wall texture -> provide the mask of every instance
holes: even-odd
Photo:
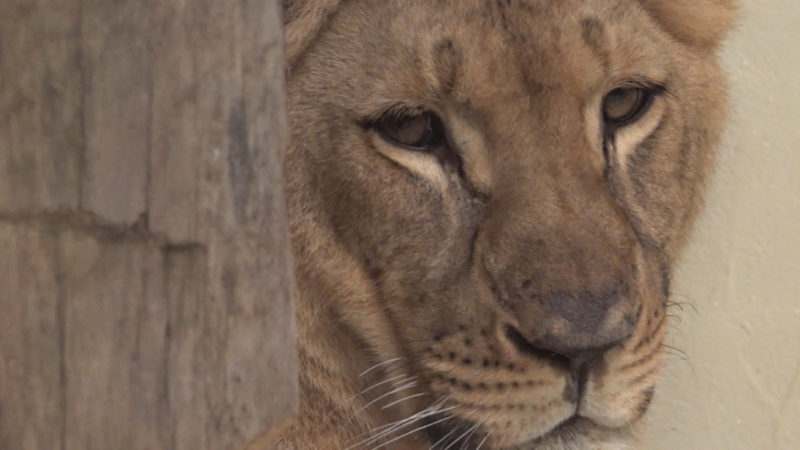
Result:
[[[166,449],[215,450],[239,447],[298,408],[291,269],[281,170],[285,131],[283,44],[278,0],[257,1],[65,0],[52,1],[0,0],[0,450]]]
[[[800,449],[800,48],[800,4],[795,0],[742,0],[742,17],[724,52],[723,60],[731,81],[733,111],[727,134],[720,156],[718,169],[707,199],[707,207],[676,276],[675,300],[692,302],[697,311],[687,306],[671,328],[670,343],[687,354],[688,362],[677,355],[671,358],[652,408],[643,449]]]

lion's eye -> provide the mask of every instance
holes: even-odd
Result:
[[[392,113],[384,115],[374,125],[376,130],[387,140],[392,143],[415,150],[426,150],[442,142],[443,135],[440,121],[434,114],[428,111],[409,113]]]
[[[602,106],[604,119],[607,125],[614,127],[618,127],[626,125],[640,118],[646,112],[650,105],[653,95],[649,90],[639,87],[624,87],[615,89],[608,93],[605,98]]]

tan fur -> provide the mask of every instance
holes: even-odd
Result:
[[[286,59],[290,67],[296,59],[311,42],[325,23],[328,17],[338,4],[340,0],[317,0],[315,1],[299,1],[283,2],[287,6],[284,11],[285,25]]]
[[[733,7],[729,1],[571,0],[349,0],[345,2],[303,0],[286,3],[290,139],[285,164],[298,293],[298,319],[302,395],[300,416],[261,438],[252,448],[334,449],[345,448],[427,448],[442,438],[438,447],[546,449],[622,448],[647,408],[661,364],[669,275],[698,211],[724,118],[725,89],[713,52],[730,23]],[[389,144],[369,124],[381,111],[399,103],[435,111],[445,125],[456,162]],[[617,133],[616,144],[604,150],[600,105],[605,94],[627,80],[650,77],[667,88],[642,119]]]
[[[677,38],[687,43],[709,49],[713,49],[727,32],[735,19],[737,8],[734,0],[705,0],[701,1],[693,0],[641,0],[641,2],[657,20],[661,21],[666,29]]]

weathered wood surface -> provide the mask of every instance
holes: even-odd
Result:
[[[297,391],[290,262],[280,166],[285,138],[282,49],[279,2],[263,0],[165,2],[154,0],[0,0],[0,449],[234,449],[296,410]]]

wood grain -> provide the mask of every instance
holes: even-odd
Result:
[[[235,449],[296,411],[298,394],[291,270],[281,168],[286,132],[281,21],[278,1],[174,2],[120,0],[8,1],[0,5],[0,449]]]

